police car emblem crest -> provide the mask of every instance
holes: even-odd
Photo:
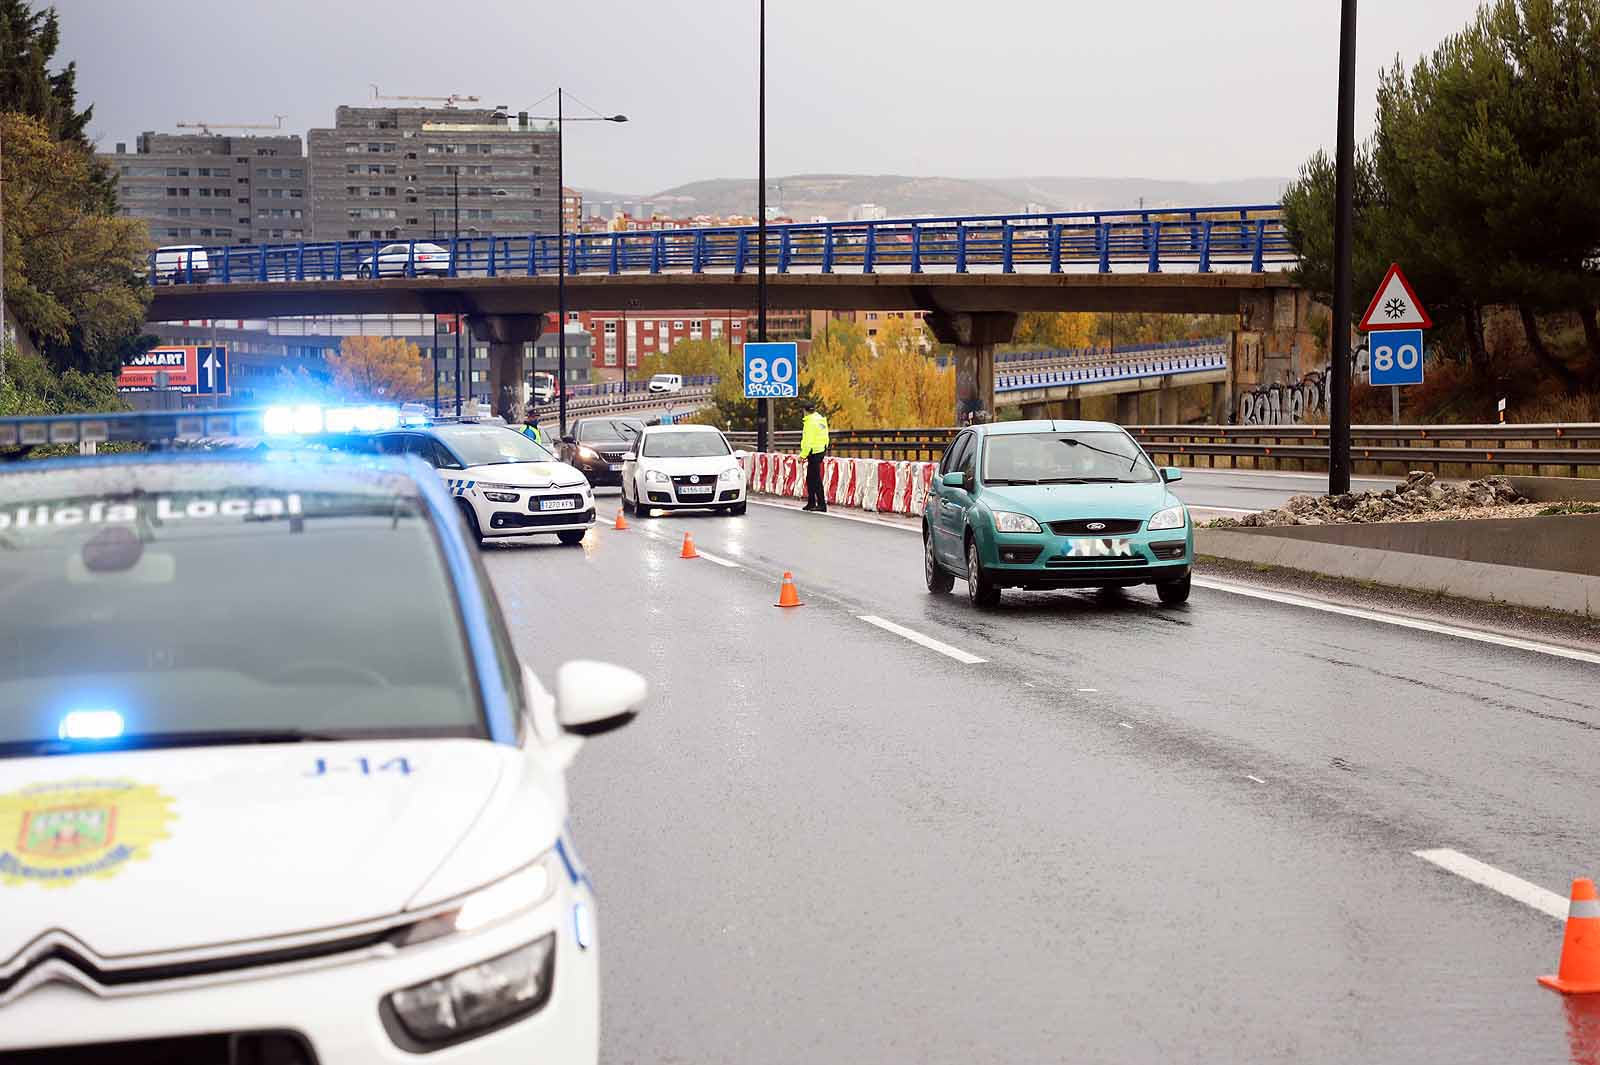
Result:
[[[72,780],[35,785],[0,797],[0,842],[0,883],[6,885],[34,882],[53,887],[69,885],[86,876],[111,877],[129,862],[148,857],[153,843],[168,837],[172,800],[154,787],[125,780]]]

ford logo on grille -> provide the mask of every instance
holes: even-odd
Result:
[[[699,484],[699,476],[693,475],[689,478],[690,484]]]
[[[1103,531],[1107,526],[1101,522],[1091,522],[1086,525],[1086,529],[1089,531]]]

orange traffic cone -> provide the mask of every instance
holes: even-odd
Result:
[[[779,599],[775,606],[782,608],[800,607],[804,605],[799,598],[796,586],[795,586],[792,573],[786,571],[783,575]]]
[[[680,555],[681,559],[696,559],[700,557],[697,552],[694,545],[692,533],[685,531],[682,549]]]
[[[616,515],[613,527],[617,531],[625,530],[629,528],[628,524],[623,513],[619,510]]]
[[[1568,916],[1558,975],[1540,977],[1538,983],[1566,994],[1600,993],[1600,903],[1594,882],[1586,877],[1573,880]]]

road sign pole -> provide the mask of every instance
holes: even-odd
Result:
[[[1353,256],[1354,112],[1357,0],[1342,0],[1338,87],[1338,106],[1336,163],[1336,212],[1334,238],[1334,274],[1328,494],[1335,495],[1349,493],[1351,476],[1351,414],[1350,410],[1351,370],[1352,260]]]
[[[757,341],[763,343],[767,341],[766,215],[766,151],[765,68],[765,0],[758,0],[758,209],[757,225],[758,245],[757,251],[758,281]],[[771,413],[770,399],[762,398],[757,400],[757,452],[766,452],[769,440]]]
[[[1398,426],[1400,423],[1400,390],[1399,386],[1391,386],[1391,407],[1392,417],[1391,424]]]

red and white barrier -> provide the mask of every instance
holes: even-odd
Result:
[[[855,507],[868,511],[914,515],[922,512],[938,465],[932,462],[894,462],[872,459],[826,457],[823,462],[823,479],[826,497],[831,505]],[[806,465],[797,455],[774,453],[747,454],[744,462],[747,484],[751,492],[795,498],[805,498]]]

